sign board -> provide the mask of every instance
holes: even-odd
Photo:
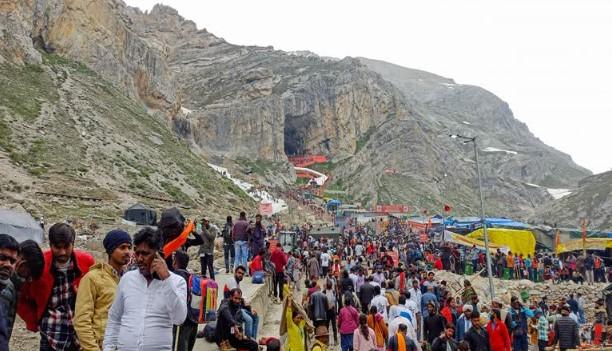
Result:
[[[410,206],[406,205],[398,204],[389,204],[385,205],[377,205],[376,208],[376,212],[389,213],[409,213],[410,211]]]

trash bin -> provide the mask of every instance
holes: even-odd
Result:
[[[473,268],[472,263],[468,262],[469,263],[466,263],[465,271],[465,275],[472,275],[473,273]]]
[[[510,278],[510,270],[508,268],[504,268],[503,273],[502,279],[505,280],[509,280]]]
[[[521,301],[522,299],[523,303],[527,303],[530,296],[530,294],[528,290],[526,289],[522,289],[520,293]]]

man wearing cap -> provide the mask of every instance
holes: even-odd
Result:
[[[108,263],[101,262],[92,266],[89,271],[82,279],[77,293],[74,320],[74,327],[83,351],[101,351],[108,316],[108,312],[114,300],[117,287],[125,266],[129,261],[132,248],[132,240],[129,234],[122,230],[117,229],[108,232],[103,241],[103,245],[108,256]]]
[[[473,306],[469,304],[465,304],[462,309],[463,312],[457,320],[455,326],[455,341],[460,342],[464,340],[465,335],[472,325],[471,321],[471,317],[473,310]]]
[[[315,339],[311,350],[314,351],[326,351],[328,347],[329,341],[329,335],[328,330],[326,326],[318,326],[315,330]]]

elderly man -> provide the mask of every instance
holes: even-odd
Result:
[[[455,340],[458,342],[462,342],[467,332],[472,326],[471,317],[473,310],[472,304],[465,304],[463,307],[463,313],[457,319],[455,326]]]

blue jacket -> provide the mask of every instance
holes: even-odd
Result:
[[[462,342],[465,336],[465,335],[469,329],[470,328],[466,329],[465,326],[465,322],[466,318],[464,314],[461,314],[459,318],[457,320],[455,326],[455,330],[454,337],[457,342]],[[471,327],[471,323],[470,321],[470,325]]]

